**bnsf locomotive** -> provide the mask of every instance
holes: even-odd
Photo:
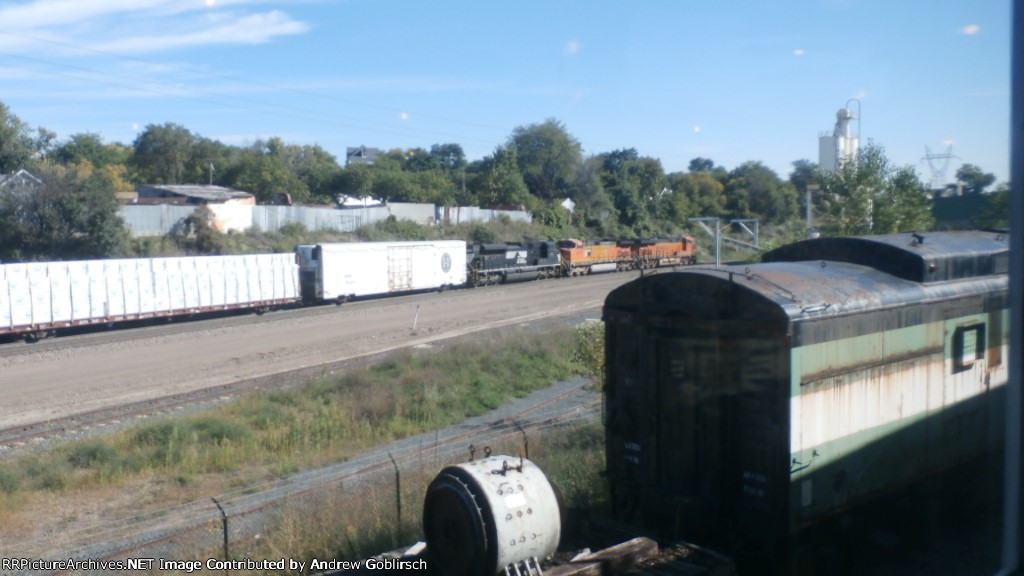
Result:
[[[607,472],[615,517],[624,522],[722,549],[766,574],[769,566],[786,568],[800,556],[801,536],[838,512],[970,460],[993,448],[1001,436],[1008,356],[1008,241],[1005,235],[986,232],[933,233],[808,240],[766,253],[761,264],[692,269],[643,277],[610,292],[603,307],[607,341],[606,424]]]
[[[696,262],[696,246],[691,237],[684,237],[677,240],[636,240],[590,244],[577,240],[566,240],[559,242],[562,260],[562,276],[573,276],[594,273],[692,264]]]

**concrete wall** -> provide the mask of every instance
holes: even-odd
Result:
[[[266,231],[275,231],[289,223],[301,223],[309,230],[332,229],[344,232],[352,232],[361,226],[384,220],[391,216],[401,220],[409,220],[426,225],[433,225],[440,221],[445,221],[451,224],[494,220],[503,214],[514,220],[532,222],[532,215],[527,212],[492,210],[473,207],[439,207],[432,204],[412,203],[391,203],[386,206],[342,209],[298,206],[249,206],[234,204],[219,204],[209,205],[214,214],[214,226],[223,233],[232,230],[241,232],[253,227]],[[121,207],[120,213],[132,235],[137,237],[165,235],[179,222],[195,210],[196,206],[168,205],[126,205]]]
[[[497,219],[501,216],[504,215],[515,221],[532,222],[532,214],[524,211],[513,211],[497,210],[474,207],[442,207],[438,206],[436,210],[437,214],[437,220],[448,224],[455,224],[473,222],[487,222]]]

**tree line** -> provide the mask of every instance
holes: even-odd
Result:
[[[634,147],[584,156],[580,142],[556,119],[514,128],[507,139],[481,160],[468,161],[458,143],[438,143],[429,148],[391,149],[369,164],[339,165],[337,159],[318,145],[289,144],[277,137],[260,139],[246,146],[229,146],[173,123],[147,125],[130,145],[104,142],[96,133],[78,133],[60,141],[50,130],[27,126],[0,101],[0,175],[26,168],[42,181],[32,194],[0,188],[0,260],[115,256],[127,249],[127,233],[119,222],[114,192],[132,190],[139,184],[214,184],[254,193],[259,203],[277,203],[286,193],[295,204],[331,204],[340,196],[370,196],[390,201],[425,202],[443,205],[518,206],[533,212],[538,222],[562,228],[571,227],[592,238],[673,235],[687,229],[689,217],[757,218],[762,226],[786,227],[790,236],[803,235],[802,220],[808,188],[823,232],[834,234],[883,233],[932,227],[927,190],[912,168],[893,166],[880,146],[869,142],[855,162],[847,162],[834,173],[823,173],[809,160],[796,160],[789,178],[783,178],[759,161],[748,161],[730,170],[707,158],[693,158],[686,172],[666,173],[659,159],[640,155]],[[969,164],[957,171],[969,193],[982,193],[996,178]],[[576,204],[571,213],[559,205],[567,197]]]

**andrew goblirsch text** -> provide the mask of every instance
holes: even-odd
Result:
[[[225,561],[212,558],[205,561],[182,561],[159,558],[132,558],[121,560],[76,559],[58,560],[49,560],[29,558],[0,558],[0,576],[27,571],[104,571],[157,570],[172,570],[190,573],[201,569],[216,570],[280,571],[285,569],[301,572],[305,571],[346,570],[362,568],[370,570],[426,570],[427,565],[424,559],[409,560],[390,558],[376,558],[354,561],[313,559],[308,562],[284,558],[273,560],[262,559],[258,560],[246,559]]]

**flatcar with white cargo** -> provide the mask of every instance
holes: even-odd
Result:
[[[202,313],[235,310],[263,311],[276,307],[294,304],[300,301],[296,259],[290,254],[256,254],[236,256],[213,256],[14,263],[0,264],[0,335],[14,335],[35,341],[59,329],[78,326],[99,325],[154,318],[178,318]]]

